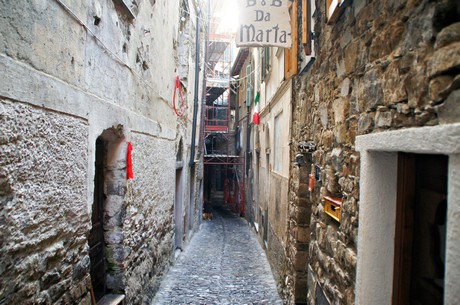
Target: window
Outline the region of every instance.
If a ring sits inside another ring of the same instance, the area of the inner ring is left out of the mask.
[[[313,18],[312,14],[315,9],[315,3],[311,0],[294,0],[289,8],[292,32],[292,47],[289,49],[285,49],[285,69],[284,74],[286,80],[297,74],[305,68],[314,56],[312,41]]]
[[[274,125],[274,145],[273,149],[274,153],[274,170],[279,173],[282,171],[282,149],[283,151],[282,143],[281,138],[282,140],[280,118],[282,114],[283,113],[279,113],[275,118]]]
[[[299,73],[301,73],[309,67],[313,61],[315,55],[313,47],[313,33],[312,33],[314,26],[313,11],[314,13],[316,8],[315,1],[309,0],[301,0],[301,7],[299,10],[301,11],[301,15],[299,18],[301,22],[301,26],[299,28],[299,35],[300,39],[299,44],[299,59],[298,57],[299,65]]]
[[[307,54],[307,56],[312,54],[311,34],[312,30],[312,16],[311,11],[312,13],[311,1],[309,0],[302,0],[302,17],[301,40],[304,50],[306,56]]]
[[[113,0],[117,13],[128,20],[128,21],[132,21],[135,17],[135,12],[137,9],[137,5],[135,1],[131,0]]]
[[[253,93],[253,71],[252,67],[251,62],[246,66],[246,106],[249,107],[252,105]]]
[[[339,17],[343,11],[348,1],[346,0],[327,0],[326,5],[327,5],[326,9],[327,15],[328,24],[331,24],[335,22]]]
[[[290,5],[289,10],[291,26],[292,40],[292,47],[289,49],[285,49],[285,69],[284,73],[285,79],[289,79],[298,73],[298,17],[298,0],[294,0]]]
[[[260,53],[261,61],[261,80],[264,81],[267,77],[268,76],[271,69],[271,51],[270,53],[271,48],[269,47],[265,47],[261,48],[261,55]]]

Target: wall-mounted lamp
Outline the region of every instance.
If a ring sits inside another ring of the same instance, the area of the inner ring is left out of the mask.
[[[312,154],[316,149],[316,144],[312,141],[303,141],[298,144],[299,152],[295,157],[294,165],[298,166],[299,167],[312,163]]]
[[[300,153],[295,156],[294,166],[295,164],[298,167],[304,166],[306,163],[306,162],[305,158],[303,154]]]
[[[312,141],[301,141],[298,146],[300,150],[302,153],[306,153],[308,152],[310,153],[315,151],[316,149],[316,144]]]

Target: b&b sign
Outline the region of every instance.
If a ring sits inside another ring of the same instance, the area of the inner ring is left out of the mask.
[[[240,22],[237,33],[236,43],[237,47],[262,46],[270,46],[290,48],[292,44],[290,19],[289,12],[289,6],[290,0],[237,0],[240,13]]]

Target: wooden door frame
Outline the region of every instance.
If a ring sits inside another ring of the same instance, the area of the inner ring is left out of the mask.
[[[184,189],[183,184],[183,167],[176,167],[176,184],[174,206],[174,212],[175,230],[174,249],[172,250],[181,249],[182,251],[183,245],[184,224],[183,221],[183,193]]]
[[[355,150],[360,153],[360,191],[356,278],[355,295],[355,305],[382,304],[391,304],[393,289],[394,239],[396,223],[397,181],[397,168],[398,152],[403,152],[419,154],[436,154],[448,156],[448,192],[446,254],[444,304],[457,304],[460,300],[460,259],[460,224],[454,216],[460,214],[460,149],[460,123],[435,126],[411,128],[381,132],[365,135],[357,136],[355,143]]]
[[[394,265],[393,280],[393,290],[392,305],[399,305],[410,304],[410,290],[412,262],[412,253],[413,233],[414,219],[413,206],[415,203],[415,196],[414,198],[416,183],[415,178],[416,162],[416,158],[414,154],[398,153],[397,193],[396,214],[395,237]]]

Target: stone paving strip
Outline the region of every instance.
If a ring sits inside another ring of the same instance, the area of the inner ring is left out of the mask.
[[[215,207],[213,214],[214,218],[210,221],[204,221],[199,232],[197,232],[186,249],[178,258],[161,285],[160,289],[151,304],[155,305],[178,304],[262,304],[279,305],[283,304],[277,292],[276,285],[265,254],[258,242],[257,238],[244,219],[239,218],[222,208]]]

